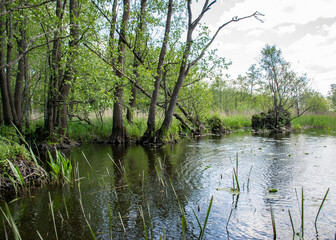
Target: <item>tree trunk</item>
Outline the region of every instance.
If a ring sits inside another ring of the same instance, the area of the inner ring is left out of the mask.
[[[202,54],[198,57],[191,63],[188,64],[188,62],[193,41],[192,36],[193,32],[199,23],[203,16],[205,12],[209,10],[211,5],[215,2],[209,4],[209,0],[206,0],[203,6],[203,9],[199,16],[192,22],[191,0],[187,0],[188,16],[188,22],[187,39],[185,45],[185,49],[183,53],[182,60],[180,67],[179,75],[174,87],[174,88],[169,104],[167,111],[166,111],[164,120],[159,130],[155,134],[159,142],[162,142],[165,136],[168,132],[171,126],[174,113],[180,90],[186,77],[188,74],[192,65],[196,64],[199,59],[203,56]],[[204,50],[203,53],[204,55]]]
[[[135,44],[135,51],[138,55],[139,54],[141,45],[139,39],[143,38],[142,37],[143,30],[144,26],[145,10],[147,0],[141,0],[141,8],[140,12],[139,23],[136,31]],[[127,109],[127,113],[126,117],[129,123],[133,123],[133,113],[136,103],[137,91],[137,87],[133,83],[131,91],[132,95],[130,100],[129,102],[129,106]],[[139,67],[140,63],[136,56],[134,56],[133,68],[133,72],[136,80],[136,85],[138,82],[139,78],[139,74],[137,68]]]
[[[113,119],[113,123],[111,139],[112,143],[122,144],[126,142],[128,137],[124,124],[123,117],[123,85],[122,80],[123,74],[116,70],[116,75],[118,76],[120,81],[116,85],[114,98]],[[126,32],[130,14],[130,0],[123,0],[123,6],[124,4],[120,35],[118,45],[118,63],[120,67],[120,72],[124,70],[125,55],[125,44],[122,38],[126,36]]]
[[[152,142],[155,134],[155,122],[156,106],[158,98],[159,90],[161,79],[163,67],[163,65],[166,53],[170,30],[170,26],[173,9],[173,1],[169,0],[168,6],[168,10],[166,24],[164,36],[164,38],[161,49],[157,69],[157,74],[155,77],[154,89],[152,95],[149,111],[147,122],[147,129],[144,135],[141,139],[140,141],[143,142]]]
[[[64,74],[64,78],[62,80],[59,92],[60,93],[59,100],[58,112],[57,116],[58,118],[57,123],[58,129],[58,133],[61,137],[65,137],[67,135],[68,123],[68,110],[67,101],[69,96],[70,90],[70,83],[73,82],[75,70],[73,64],[74,66],[75,57],[77,52],[79,37],[79,28],[77,22],[79,15],[79,9],[78,0],[70,0],[69,15],[70,13],[70,26],[71,24],[70,31],[69,52],[69,56],[68,61],[66,65],[66,69]]]
[[[61,34],[61,30],[56,30],[54,34],[54,38],[53,45],[51,61],[50,65],[50,74],[48,94],[47,107],[46,115],[45,120],[45,129],[48,133],[53,140],[55,131],[57,116],[58,92],[59,81],[61,76],[60,62],[61,58],[61,42],[59,38]],[[59,22],[57,27],[60,27],[62,23],[62,0],[57,0],[56,5],[56,16]]]
[[[12,40],[13,36],[12,21],[12,15],[10,12],[9,15],[7,18],[7,23],[6,21],[7,29],[7,37],[8,35],[7,44],[7,63],[6,74],[7,88],[10,105],[13,122],[17,127],[19,125],[16,112],[14,101],[14,99],[11,86],[11,80],[12,76],[11,72],[12,68],[10,64],[10,63],[12,56],[12,51],[13,45]]]
[[[22,130],[22,128],[24,124],[24,117],[22,105],[23,105],[23,88],[24,84],[27,79],[25,79],[27,67],[26,65],[27,63],[27,56],[25,55],[19,60],[18,65],[18,67],[16,79],[15,91],[14,96],[14,100],[15,108],[17,116],[17,126],[19,130]],[[20,35],[17,39],[18,51],[19,55],[23,53],[26,48],[27,42],[26,32],[25,27],[25,16],[23,11],[21,11],[22,16],[24,19],[20,22],[19,23],[19,31]]]
[[[2,100],[3,116],[4,124],[6,125],[10,125],[12,121],[11,109],[9,96],[8,93],[8,87],[5,70],[6,69],[2,68],[0,70],[0,80],[1,94]],[[6,25],[6,19],[4,15],[1,15],[0,18],[0,64],[1,66],[5,65],[5,54],[6,56],[5,49],[5,35],[6,29],[5,31]],[[4,6],[0,3],[0,12],[3,13],[5,9],[4,10]]]

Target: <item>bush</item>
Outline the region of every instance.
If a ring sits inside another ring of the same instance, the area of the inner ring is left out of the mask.
[[[275,125],[276,117],[276,113],[274,109],[270,109],[267,113],[262,112],[259,114],[255,114],[253,115],[251,120],[252,124],[252,128],[255,130],[263,129],[274,130]],[[291,125],[290,123],[291,117],[290,113],[286,110],[283,110],[279,111],[280,116],[279,117],[279,128],[285,126],[287,127]]]
[[[229,132],[229,128],[224,125],[219,117],[215,115],[210,118],[207,119],[207,123],[209,127],[210,130],[211,128],[211,132],[215,134],[223,134]]]

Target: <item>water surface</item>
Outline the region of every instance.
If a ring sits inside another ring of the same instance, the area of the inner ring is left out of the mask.
[[[211,197],[213,196],[213,202],[205,234],[205,239],[273,239],[270,208],[272,207],[274,214],[278,239],[291,239],[293,235],[288,210],[292,213],[295,231],[301,234],[300,209],[302,189],[304,193],[304,239],[334,239],[336,228],[336,165],[336,136],[311,132],[303,134],[280,135],[269,137],[257,136],[250,133],[236,133],[221,137],[205,137],[159,148],[144,148],[140,146],[132,146],[125,148],[106,145],[82,145],[65,154],[78,163],[80,178],[73,187],[50,187],[34,191],[31,195],[8,204],[17,222],[23,239],[38,239],[37,230],[44,239],[57,239],[49,205],[49,192],[53,203],[58,239],[91,239],[90,226],[97,239],[144,239],[146,234],[156,239],[164,236],[168,239],[182,239],[181,215],[184,211],[187,222],[186,239],[197,239],[200,231],[194,212],[203,224]],[[237,194],[229,190],[232,185],[232,176],[238,155],[238,178],[241,191]],[[319,216],[316,233],[314,221],[321,202],[328,188],[330,192]],[[3,225],[0,229],[0,239],[5,237]],[[279,192],[269,193],[268,188],[275,188]],[[80,204],[80,199],[83,205],[83,210]],[[83,152],[88,161],[84,159]]]

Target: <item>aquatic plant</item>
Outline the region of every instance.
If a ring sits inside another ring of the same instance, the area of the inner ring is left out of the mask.
[[[22,239],[19,231],[14,219],[8,206],[6,202],[5,204],[5,212],[0,206],[0,209],[4,217],[11,228],[14,236],[15,240],[20,240]],[[5,224],[4,225],[5,227]],[[6,238],[7,240],[7,237]]]
[[[240,187],[238,177],[238,164],[239,160],[238,159],[238,153],[236,153],[236,167],[233,167],[233,172],[232,179],[233,185],[232,190],[235,191],[239,194],[240,192]]]
[[[205,230],[207,224],[211,209],[213,201],[213,196],[211,196],[210,202],[208,208],[205,220],[204,219],[203,228],[201,224],[201,223],[194,210],[192,208],[192,210],[197,221],[198,225],[200,229],[200,233],[198,239],[202,240],[204,236]]]
[[[327,189],[329,190],[327,190],[325,195],[319,207],[319,209],[316,216],[314,226],[315,224],[315,229],[318,236],[317,223],[318,217],[323,206],[329,192],[330,188]]]
[[[271,219],[272,225],[273,235],[273,239],[276,239],[277,234],[276,233],[276,226],[274,214],[272,207],[272,205],[270,205]]]
[[[63,183],[61,184],[69,183],[71,184],[73,180],[73,169],[71,161],[61,152],[59,150],[55,149],[55,160],[54,158],[50,152],[49,150],[48,153],[49,159],[48,163],[51,168],[51,178],[56,181],[57,184]]]

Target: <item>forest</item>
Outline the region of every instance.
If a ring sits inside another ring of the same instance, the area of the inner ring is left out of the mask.
[[[330,98],[325,97],[311,88],[308,73],[296,73],[277,46],[266,45],[260,52],[260,56],[256,56],[256,63],[234,80],[229,74],[231,62],[219,55],[212,45],[221,30],[231,24],[237,24],[241,21],[254,21],[263,22],[263,14],[251,9],[251,15],[235,17],[221,25],[215,32],[211,32],[202,19],[216,5],[216,1],[205,1],[199,10],[193,8],[192,1],[172,1],[149,0],[133,1],[56,0],[42,1],[11,0],[1,1],[0,26],[0,70],[1,92],[0,120],[4,134],[15,126],[21,134],[41,142],[58,143],[70,142],[76,139],[75,129],[80,128],[82,132],[91,132],[111,143],[124,144],[135,139],[140,143],[161,143],[174,141],[172,126],[176,128],[175,132],[183,131],[190,135],[199,135],[210,131],[212,118],[227,116],[243,116],[249,120],[253,114],[274,111],[277,122],[283,111],[292,115],[289,120],[303,114],[333,114],[335,89],[331,88]],[[278,122],[274,124],[273,129],[281,127]]]

